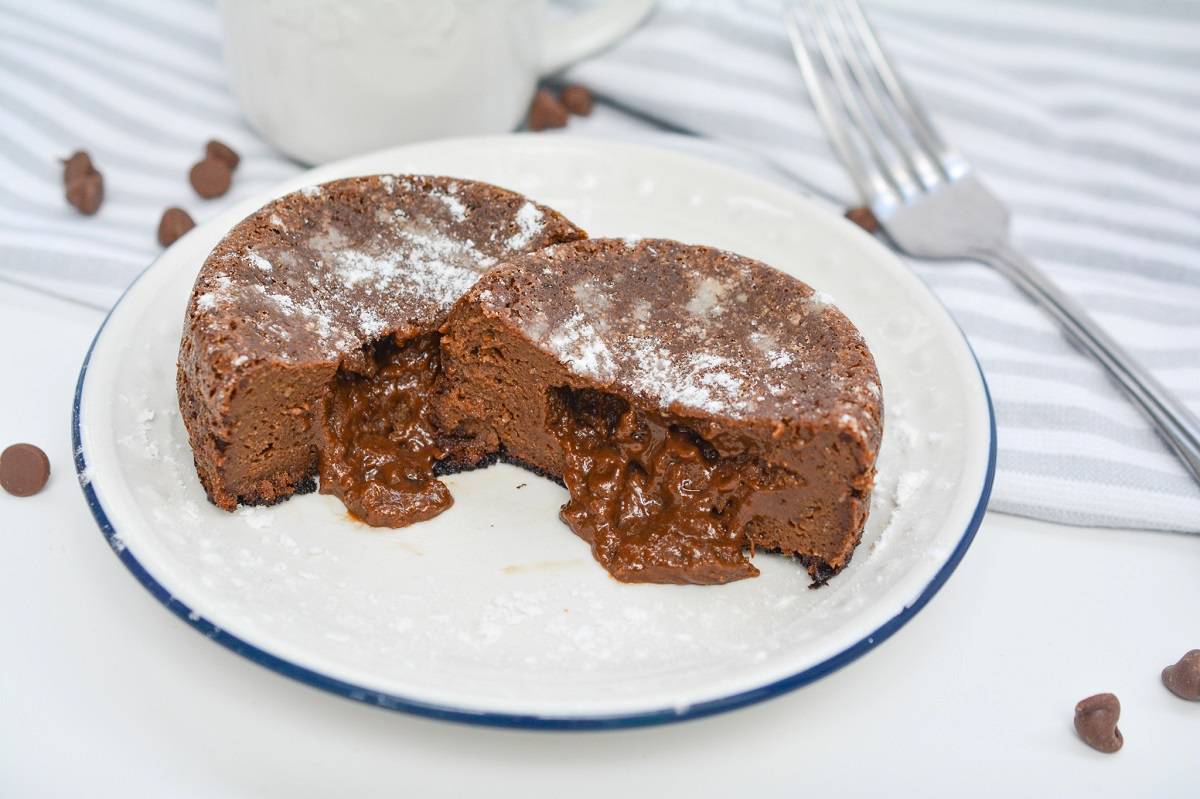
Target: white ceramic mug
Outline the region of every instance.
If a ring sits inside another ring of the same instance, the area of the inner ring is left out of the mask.
[[[382,147],[438,137],[512,131],[524,118],[539,78],[603,48],[632,29],[650,9],[655,0],[609,0],[597,8],[559,19],[548,16],[548,0],[221,0],[226,56],[236,97],[250,122],[276,147],[302,162],[319,163]]]

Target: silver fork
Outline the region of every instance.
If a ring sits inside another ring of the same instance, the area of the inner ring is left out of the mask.
[[[912,256],[937,259],[973,259],[992,266],[1018,286],[1055,318],[1082,351],[1093,357],[1151,422],[1196,480],[1200,482],[1200,422],[1095,321],[1010,243],[1008,209],[981,183],[967,159],[944,141],[891,62],[857,1],[804,0],[803,9],[793,5],[784,13],[787,31],[818,116],[865,203],[900,250]]]

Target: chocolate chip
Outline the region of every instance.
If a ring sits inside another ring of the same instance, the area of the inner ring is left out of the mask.
[[[0,485],[9,493],[18,497],[27,497],[35,494],[42,490],[48,480],[50,472],[49,459],[41,449],[31,444],[19,443],[7,447],[0,455]]]
[[[84,215],[92,215],[96,213],[102,203],[104,194],[103,179],[99,172],[94,171],[90,173],[75,177],[66,187],[66,201]]]
[[[1200,649],[1193,649],[1188,652],[1175,664],[1164,668],[1162,672],[1162,682],[1171,692],[1184,699],[1195,701],[1200,701]]]
[[[566,126],[568,118],[567,108],[548,90],[542,89],[537,92],[531,105],[528,122],[529,130],[538,131],[553,128],[560,128]]]
[[[240,157],[234,150],[224,143],[214,139],[209,141],[206,145],[205,152],[207,158],[212,158],[220,161],[227,165],[231,171],[236,169],[240,161]]]
[[[849,209],[845,213],[845,218],[853,222],[869,233],[875,233],[879,228],[879,222],[869,207],[858,207]]]
[[[1123,738],[1117,726],[1120,714],[1120,703],[1116,696],[1109,692],[1092,696],[1080,701],[1075,708],[1074,726],[1081,739],[1092,748],[1105,753],[1114,753],[1123,746]]]
[[[208,199],[219,197],[227,192],[231,184],[231,170],[225,162],[212,157],[207,157],[193,166],[189,174],[189,181],[197,193],[202,197]]]
[[[68,186],[76,179],[96,172],[89,154],[85,151],[80,150],[75,152],[68,158],[62,161],[63,167],[63,180],[64,186]]]
[[[195,223],[188,213],[179,207],[169,207],[163,213],[157,231],[158,242],[164,247],[168,247],[183,235],[194,227]]]
[[[589,89],[581,85],[576,84],[566,87],[561,94],[561,101],[570,113],[580,116],[589,116],[593,107],[593,97]]]

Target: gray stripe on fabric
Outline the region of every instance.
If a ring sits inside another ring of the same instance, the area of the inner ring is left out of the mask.
[[[1140,63],[1152,63],[1158,66],[1200,68],[1200,53],[1184,47],[1170,48],[1160,45],[1144,45],[1118,39],[1107,39],[1066,31],[1043,24],[1022,24],[1015,22],[981,21],[965,15],[953,15],[939,16],[935,11],[912,3],[901,12],[889,8],[879,7],[870,11],[872,21],[880,20],[879,28],[885,28],[894,23],[917,24],[957,37],[965,36],[990,42],[1042,46],[1060,50],[1067,49],[1091,56],[1114,57]]]
[[[123,232],[91,229],[91,225],[66,219],[37,223],[25,222],[14,225],[0,216],[0,241],[7,240],[10,233],[19,236],[36,236],[46,240],[48,250],[58,241],[68,244],[82,245],[115,251],[118,255],[110,260],[128,259],[132,262],[140,262],[152,254],[158,218],[150,217],[140,230],[127,229]],[[77,255],[76,257],[87,259],[87,255]]]
[[[1166,447],[1157,435],[1143,427],[1132,427],[1115,422],[1103,414],[1085,407],[1036,402],[1020,402],[1004,401],[1002,405],[1004,426],[1024,429],[1045,430],[1060,430],[1096,435],[1129,447],[1156,453],[1166,453]]]
[[[1162,302],[1128,291],[1105,293],[1093,291],[1074,291],[1071,296],[1089,311],[1140,320],[1183,327],[1200,327],[1200,311],[1192,307]],[[981,274],[934,267],[921,270],[921,277],[935,289],[956,288],[979,293],[981,299],[987,296],[995,296],[997,291],[1023,298],[1022,292],[997,273],[986,272]]]
[[[1200,286],[1200,258],[1192,268],[1159,258],[1138,255],[1118,253],[1110,249],[1052,239],[1041,236],[1023,235],[1018,242],[1024,252],[1035,259],[1040,258],[1101,270],[1134,274],[1167,282],[1183,283],[1192,286]]]
[[[1029,66],[1025,60],[972,57],[971,42],[945,36],[913,23],[893,19],[878,28],[886,48],[889,41],[903,42],[910,45],[920,44],[944,50],[950,58],[976,60],[990,69],[1001,70],[1007,79],[1019,79],[1020,83],[1058,87],[1089,86],[1094,84],[1100,71],[1106,88],[1148,97],[1177,106],[1188,107],[1195,104],[1200,96],[1163,87],[1160,82],[1126,78],[1117,65],[1109,65],[1102,71],[1087,65],[1074,66],[1058,65],[1054,67]],[[1190,73],[1180,72],[1180,84],[1184,83]],[[892,54],[903,70],[905,60]],[[1155,69],[1170,68],[1170,65],[1156,64]]]
[[[998,454],[998,469],[1051,477],[1077,483],[1119,486],[1192,499],[1197,498],[1199,489],[1190,477],[1115,460],[1004,449]]]
[[[1055,86],[1087,85],[1096,79],[1096,75],[1073,70],[1065,72],[1060,69],[1016,65],[1006,68],[1006,75],[1020,79],[1021,83],[1041,84]],[[1169,104],[1185,108],[1195,105],[1200,100],[1200,96],[1175,92],[1164,89],[1159,85],[1152,83],[1138,83],[1109,75],[1105,75],[1103,79],[1107,88],[1118,90],[1134,95],[1143,95],[1155,98]]]
[[[4,245],[0,250],[0,269],[12,273],[45,273],[49,268],[56,279],[76,279],[81,283],[102,286],[108,288],[124,288],[144,269],[148,260],[125,262],[91,254],[85,258],[77,255],[20,246]],[[98,276],[105,279],[97,280]]]
[[[1101,105],[1094,101],[1060,101],[1038,106],[1060,115],[1078,120],[1097,121],[1119,121],[1142,129],[1171,137],[1184,144],[1194,141],[1200,134],[1200,123],[1188,125],[1180,119],[1168,120],[1157,116],[1153,118],[1143,118],[1135,114],[1123,113],[1114,108]]]
[[[41,223],[22,222],[14,224],[0,215],[0,239],[5,238],[5,233],[34,234],[51,238],[67,238],[74,243],[90,244],[120,251],[133,259],[143,258],[153,239],[158,220],[152,216],[148,218],[146,224],[140,227],[127,226],[120,230],[94,229],[89,225],[72,230],[71,221],[66,219],[58,220],[58,226],[49,221]],[[138,238],[144,240],[146,244],[134,243]]]
[[[194,138],[176,135],[162,128],[151,128],[135,114],[128,113],[114,104],[100,101],[95,93],[64,82],[53,73],[9,57],[5,52],[0,51],[0,70],[20,75],[44,90],[48,87],[53,87],[56,96],[68,102],[82,113],[88,114],[124,131],[137,138],[159,144],[170,146],[187,146],[196,144]]]
[[[44,131],[47,139],[52,139],[62,143],[64,158],[78,142],[78,134],[63,121],[50,116],[20,99],[7,93],[0,81],[0,107],[15,112],[32,126]],[[238,182],[243,184],[256,179],[282,180],[294,176],[301,167],[283,156],[268,150],[264,147],[260,156],[257,149],[243,149],[242,156],[255,155],[255,161],[245,166],[239,165]],[[161,179],[165,176],[161,167],[138,160],[135,152],[116,147],[105,148],[97,147],[92,150],[93,157],[101,156],[105,162],[145,177]],[[198,135],[179,147],[184,152],[198,154],[206,133]],[[161,195],[144,195],[132,190],[128,195],[156,203],[162,203]],[[181,170],[188,168],[188,155],[181,162]],[[239,124],[240,128],[249,131],[244,122]],[[41,156],[34,150],[35,159]],[[256,142],[258,134],[251,134]],[[5,137],[4,142],[14,142]],[[57,183],[58,177],[50,182]],[[0,128],[0,138],[4,134]]]
[[[651,45],[644,45],[637,48],[627,48],[611,61],[618,63],[653,69],[657,72],[714,83],[723,87],[767,94],[782,103],[807,104],[807,95],[799,73],[797,71],[795,85],[785,90],[777,85],[742,74],[726,72],[722,70],[710,60],[665,49],[659,49]]]
[[[1056,331],[1050,332],[987,316],[975,310],[951,306],[955,316],[970,336],[977,336],[999,342],[1011,347],[1037,353],[1058,355],[1081,354],[1068,341],[1065,335]],[[1200,350],[1182,349],[1173,350],[1137,348],[1130,350],[1144,366],[1151,368],[1171,369],[1176,368],[1194,368],[1200,361]]]
[[[1196,215],[1196,208],[1172,199],[1166,186],[1161,194],[1142,187],[1134,188],[1086,177],[1064,176],[1037,170],[1025,162],[997,159],[985,149],[969,154],[986,170],[1003,174],[1009,179],[1041,184],[1049,180],[1070,190],[1076,190],[1087,195],[1118,199],[1124,202],[1137,202],[1168,208],[1190,215]],[[665,107],[669,113],[703,117],[704,122],[690,125],[723,138],[737,132],[757,134],[753,137],[759,141],[768,141],[780,147],[791,147],[798,151],[807,151],[825,158],[828,151],[822,136],[819,148],[816,140],[799,129],[758,116],[744,118],[732,111],[723,117],[735,119],[736,124],[731,130],[729,125],[716,121],[717,127],[709,128],[705,127],[710,121],[719,120],[723,116],[663,98],[644,98],[639,102]],[[621,63],[629,59],[628,53],[613,57],[613,63]],[[947,114],[961,119],[969,124],[978,124],[969,116]],[[635,108],[642,113],[650,113],[636,105],[630,105],[627,100],[627,107]],[[1055,138],[1050,144],[1061,145],[1061,140]],[[809,143],[814,145],[803,149],[799,145]],[[1047,143],[1039,140],[1038,145]]]
[[[795,66],[791,49],[781,31],[768,34],[755,30],[735,30],[726,20],[698,11],[673,15],[671,22],[660,26],[675,26],[710,35],[719,34],[721,46],[734,46],[757,55],[768,54],[780,55],[782,64]],[[905,56],[891,55],[900,62],[911,61],[924,65],[924,72],[947,72],[946,58],[928,52],[932,48],[942,50],[950,40],[943,36],[912,47],[902,47],[906,43],[921,39],[926,32],[917,28],[900,37],[893,37]],[[1015,102],[1028,103],[1028,97],[1020,94],[1021,86],[994,73],[998,67],[989,65],[974,65],[968,62],[959,69],[970,72],[973,82],[987,84],[995,93]],[[1199,125],[1187,129],[1175,127],[1178,135],[1184,142],[1200,133]],[[1074,82],[1094,85],[1094,75],[1089,73]],[[1061,107],[1057,103],[1037,104],[1039,110],[1054,110]],[[1147,94],[1142,86],[1122,90],[1140,96]],[[619,50],[610,57],[619,60],[627,50]],[[1177,108],[1179,99],[1173,96],[1170,101]],[[1106,78],[1105,89],[1112,88],[1113,84]],[[1161,126],[1146,126],[1161,132]],[[1025,68],[1023,64],[1015,64],[1013,68]],[[1140,120],[1126,118],[1127,122]]]
[[[35,178],[41,183],[57,191],[61,184],[62,166],[60,160],[70,154],[67,147],[61,154],[49,159],[45,158],[42,152],[34,150],[22,140],[11,138],[0,126],[0,150],[8,161]],[[163,178],[162,170],[126,160],[121,151],[102,151],[92,150],[92,156],[102,161],[101,167],[114,166],[149,177]],[[0,183],[0,205],[27,212],[41,210],[36,206],[32,207],[27,199],[11,191],[7,185]],[[122,186],[120,192],[122,199],[145,203],[152,208],[162,204],[162,196],[158,193],[147,193],[130,186]],[[20,104],[14,99],[6,97],[0,87],[0,98],[6,106],[15,107]],[[39,112],[27,107],[21,114],[28,120]],[[62,125],[59,140],[68,140],[69,131]],[[122,225],[119,221],[107,219],[105,225]],[[35,126],[45,130],[49,125],[39,124]],[[50,121],[49,117],[42,116],[40,120]]]
[[[782,24],[782,16],[771,17],[773,27],[777,24],[777,31],[768,33],[749,27],[733,25],[722,15],[701,7],[695,7],[688,10],[661,14],[663,21],[670,20],[669,24],[690,28],[710,34],[716,32],[722,44],[733,44],[759,53],[774,54],[792,63],[793,54]]]
[[[197,74],[179,65],[154,59],[142,53],[125,49],[119,51],[115,56],[125,61],[170,75],[188,83],[200,84],[219,94],[228,94],[229,90],[224,82]],[[21,9],[9,7],[0,7],[0,21],[5,18],[16,19],[45,33],[61,36],[80,41],[100,51],[112,51],[112,43],[72,29],[68,30],[56,27],[48,21],[38,16],[27,14]]]
[[[1200,117],[1189,121],[1179,118],[1179,103],[1173,100],[1165,104],[1157,98],[1150,99],[1163,110],[1174,109],[1174,119],[1164,119],[1161,113],[1148,118],[1133,114],[1122,114],[1112,107],[1105,107],[1092,100],[1077,100],[1070,96],[1050,98],[1043,95],[1029,96],[1029,81],[1017,80],[1007,72],[1008,66],[961,59],[958,54],[949,54],[942,48],[931,48],[933,44],[944,43],[944,39],[932,38],[928,41],[922,41],[920,29],[916,29],[899,36],[892,36],[892,58],[904,66],[913,65],[918,84],[933,74],[963,81],[974,87],[987,87],[991,99],[1034,108],[1040,112],[1054,112],[1056,119],[1092,116],[1114,118],[1157,135],[1173,136],[1179,143],[1186,144],[1200,133]],[[1143,98],[1147,93],[1116,86],[1107,80],[1099,85],[1093,77],[1087,80],[1070,80],[1071,85],[1089,89],[1101,88],[1110,96]],[[1063,85],[1064,80],[1048,82],[1051,87]]]
[[[1151,522],[1143,517],[1130,516],[1105,512],[1085,511],[1036,503],[1012,500],[1002,496],[989,503],[989,510],[1030,518],[1072,525],[1178,532],[1192,532],[1188,527],[1157,521]]]
[[[1181,327],[1200,327],[1200,309],[1156,302],[1134,294],[1119,296],[1112,294],[1101,294],[1088,291],[1077,291],[1072,294],[1079,302],[1093,312],[1109,315],[1127,317],[1160,324]]]
[[[595,93],[596,101],[605,103],[627,115],[654,126],[664,132],[680,134],[691,137],[700,138],[700,134],[696,131],[638,108],[633,107],[610,96],[602,93]],[[560,83],[561,86],[566,86],[566,83]]]
[[[1147,17],[1154,17],[1162,19],[1170,18],[1183,22],[1200,23],[1200,10],[1197,9],[1196,0],[1126,0],[1007,0],[1032,7],[1050,6],[1065,10],[1082,10],[1090,12],[1098,11],[1116,16],[1128,16],[1135,20]]]
[[[793,166],[783,162],[766,152],[755,150],[740,143],[728,141],[722,138],[713,137],[722,146],[767,165],[778,177],[790,181],[790,186],[804,195],[819,198],[835,209],[844,207],[844,200],[805,179],[804,175]],[[703,135],[696,130],[682,125],[675,121],[663,118],[651,112],[615,99],[601,92],[595,94],[598,101],[639,120],[655,126],[664,132],[696,137]]]
[[[982,358],[986,373],[1006,374],[1021,377],[1029,377],[1058,382],[1098,396],[1107,396],[1110,389],[1115,390],[1115,386],[1098,367],[1092,368],[1051,363],[1002,357]]]
[[[772,121],[740,114],[734,110],[722,111],[686,105],[671,98],[654,99],[655,111],[639,110],[654,117],[673,118],[682,121],[681,129],[720,130],[721,139],[731,136],[742,139],[741,146],[745,147],[756,142],[778,147],[786,146],[799,149],[807,148],[820,152],[827,151],[828,145],[823,135],[813,134]]]
[[[1007,112],[993,104],[974,103],[965,92],[952,93],[945,90],[926,87],[921,90],[922,99],[948,117],[984,125],[1018,140],[1041,146],[1051,145],[1087,156],[1141,168],[1146,172],[1171,180],[1195,182],[1200,179],[1200,168],[1193,168],[1191,162],[1174,159],[1121,141],[1121,136],[1102,136],[1059,135],[1050,125],[1040,125],[1021,114]],[[726,86],[768,93],[789,104],[804,95],[799,70],[796,71],[796,91],[783,91],[777,86],[742,75],[724,73],[709,60],[684,55],[672,50],[655,49],[653,45],[643,44],[635,48],[630,46],[613,55],[611,61],[652,68],[661,72],[703,79]],[[1199,127],[1181,134],[1189,145],[1200,133]],[[998,94],[1012,95],[1011,89],[998,87],[992,83]],[[675,24],[675,27],[699,30],[695,25]],[[1162,131],[1150,126],[1157,134]]]
[[[22,281],[10,275],[0,273],[0,281],[30,291],[83,307],[104,313],[111,309],[109,305],[92,301],[53,290],[35,283]]]
[[[1038,144],[1069,144],[1072,151],[1125,163],[1139,163],[1144,159],[1162,175],[1173,179],[1180,174],[1175,167],[1181,168],[1186,172],[1192,170],[1191,162],[1180,162],[1125,144],[1110,137],[1060,136],[1049,126],[1040,126],[1018,113],[1007,113],[993,104],[974,103],[961,93],[952,94],[942,90],[922,88],[922,99],[932,98],[931,106],[952,117],[987,123],[991,127],[1008,132],[1016,138]],[[726,75],[709,60],[686,56],[670,50],[656,50],[651,44],[641,44],[636,48],[628,47],[613,55],[613,61],[651,66],[659,70],[694,77],[698,76],[727,85],[771,93],[789,102],[794,100],[793,93],[781,93],[777,87],[740,75]],[[972,74],[987,79],[996,94],[1004,95],[1006,100],[1016,100],[1012,86],[999,86],[985,70],[973,69]],[[1190,143],[1200,132],[1198,126],[1194,129],[1179,132],[1180,137]],[[711,33],[694,25],[683,23],[671,23],[674,27]],[[1148,126],[1149,130],[1161,133],[1160,127]],[[944,69],[940,63],[934,63],[932,69]],[[797,69],[797,88],[801,85],[800,75]],[[960,112],[969,106],[970,112],[965,114]],[[1171,166],[1164,169],[1159,163]]]
[[[1093,137],[1057,134],[1050,126],[1040,126],[1028,121],[1020,115],[998,112],[993,107],[974,102],[960,95],[952,95],[936,88],[924,87],[921,91],[922,97],[930,98],[929,105],[947,117],[981,125],[1015,140],[1040,147],[1067,151],[1072,155],[1081,155],[1136,169],[1166,181],[1190,184],[1200,182],[1200,169],[1187,162],[1171,159],[1141,148]]]
[[[1187,231],[1163,226],[1147,226],[1136,221],[1118,220],[1084,211],[1079,210],[1070,205],[1053,205],[1040,201],[1024,201],[1015,196],[1010,203],[1012,208],[1023,215],[1028,215],[1032,218],[1043,218],[1050,221],[1086,225],[1125,235],[1140,237],[1146,240],[1179,245],[1200,250],[1200,236]],[[1196,227],[1200,230],[1200,218]]]
[[[0,104],[7,109],[17,111],[25,121],[47,133],[46,138],[65,143],[62,147],[61,157],[66,157],[79,139],[67,125],[5,92],[0,82]],[[122,169],[147,177],[162,178],[162,169],[139,161],[120,148],[95,148],[91,151],[93,158],[102,157],[105,163],[118,166]],[[8,145],[15,141],[5,136],[0,128],[0,144]],[[46,178],[49,184],[57,184],[61,178],[50,175]],[[162,197],[139,195],[159,203]],[[33,161],[42,161],[37,151],[32,151]],[[53,169],[59,169],[55,158],[49,162]],[[20,144],[14,149],[25,150],[25,145]],[[12,147],[5,152],[11,157]],[[39,176],[46,174],[39,170]]]
[[[221,105],[192,93],[185,95],[180,91],[167,91],[156,84],[114,72],[106,60],[86,53],[82,50],[26,39],[9,31],[0,31],[0,43],[6,38],[28,47],[37,48],[56,55],[80,68],[92,70],[97,74],[103,74],[110,80],[140,94],[146,99],[159,104],[165,109],[173,108],[187,116],[192,116],[198,121],[214,117],[225,124],[240,125],[242,117],[232,104]],[[187,87],[182,85],[178,89],[182,90]]]
[[[1200,218],[1196,208],[1173,199],[1169,191],[1165,190],[1160,194],[1143,188],[1133,188],[1104,180],[1085,177],[1065,176],[1042,172],[1029,168],[1028,164],[998,161],[985,151],[971,153],[972,158],[985,169],[984,178],[988,169],[1004,175],[1006,179],[1036,185],[1051,182],[1055,185],[1095,199],[1116,200],[1125,203],[1138,203],[1148,206],[1169,209],[1186,215]]]
[[[186,48],[209,60],[219,60],[221,53],[220,41],[189,27],[174,25],[155,17],[141,15],[134,10],[108,0],[62,0],[67,4],[87,9],[120,22],[145,34],[169,43],[173,46]]]

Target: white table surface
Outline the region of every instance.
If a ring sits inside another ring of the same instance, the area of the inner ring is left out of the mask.
[[[664,727],[604,733],[546,733],[486,729],[426,720],[353,703],[283,678],[208,641],[157,604],[108,550],[81,496],[70,461],[69,412],[77,372],[102,314],[0,283],[0,446],[26,440],[46,449],[55,471],[45,492],[23,500],[0,493],[0,607],[0,796],[539,796],[683,795],[1170,796],[1200,796],[1200,706],[1169,695],[1158,678],[1161,668],[1200,643],[1200,540],[1193,536],[1063,527],[991,513],[956,573],[925,610],[877,650],[819,682],[763,704],[711,718]],[[1071,724],[1075,701],[1102,690],[1119,695],[1126,746],[1112,757],[1095,753],[1076,739]]]

